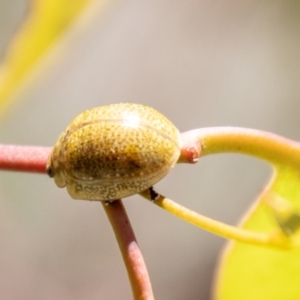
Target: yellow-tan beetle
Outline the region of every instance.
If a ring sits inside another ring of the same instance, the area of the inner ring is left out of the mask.
[[[152,108],[140,104],[124,103],[118,103],[87,110],[77,116],[59,137],[48,159],[47,166],[47,171],[50,177],[54,177],[55,183],[60,187],[66,187],[71,197],[75,199],[94,200],[114,200],[129,196],[146,190],[165,176],[176,163],[180,155],[181,143],[179,131],[167,118]]]

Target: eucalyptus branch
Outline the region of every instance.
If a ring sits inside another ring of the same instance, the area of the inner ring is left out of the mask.
[[[109,205],[103,205],[106,213],[111,224],[121,251],[129,277],[134,297],[135,300],[150,300],[154,299],[150,282],[146,266],[140,250],[136,241],[134,233],[121,200],[117,200]],[[16,171],[29,172],[46,173],[46,166],[47,158],[52,148],[8,145],[0,145],[0,170]]]
[[[232,226],[197,213],[161,195],[153,202],[150,195],[149,191],[145,191],[139,194],[146,199],[152,202],[156,205],[160,207],[179,218],[180,218],[189,223],[200,228],[220,236],[226,238],[245,243],[262,246],[273,247],[284,249],[289,249],[294,247],[295,245],[289,242],[279,228],[270,233],[268,232],[260,232],[252,231]]]
[[[271,164],[276,170],[287,164],[292,168],[299,169],[300,165],[300,144],[291,140],[269,133],[256,130],[241,128],[221,127],[219,128],[207,128],[192,130],[181,135],[183,143],[178,163],[196,163],[200,157],[211,154],[230,152],[251,155],[265,160]],[[135,300],[154,300],[150,281],[147,270],[124,207],[121,200],[116,200],[107,205],[102,201],[103,206],[113,229],[127,270]],[[161,195],[156,195],[154,203],[180,218],[197,226],[224,237],[239,241],[268,246],[287,248],[292,247],[293,243],[287,238],[279,228],[267,233],[250,231],[225,224],[198,214],[180,205]],[[46,173],[46,162],[51,148],[4,145],[0,145],[0,170],[7,170]],[[141,192],[141,195],[149,200],[153,201],[153,190]],[[294,217],[293,212],[288,216]]]
[[[282,164],[300,165],[300,143],[280,136],[272,133],[258,130],[235,127],[213,127],[211,128],[202,128],[189,131],[182,134],[182,136],[184,143],[183,150],[192,144],[200,143],[200,156],[202,157],[210,154],[225,153],[230,153],[228,152],[250,155],[267,161],[275,167]],[[184,163],[185,159],[180,158]],[[185,155],[184,151],[181,155]]]
[[[103,206],[108,217],[120,248],[130,281],[134,297],[135,300],[153,300],[154,298],[152,291],[151,284],[145,263],[143,257],[139,248],[133,231],[128,218],[124,207],[121,200],[114,200],[108,206],[102,201]]]
[[[20,146],[14,145],[0,145],[0,170],[16,171],[27,172],[46,173],[46,164],[47,158],[52,148],[46,147]]]
[[[249,243],[267,246],[273,246],[288,249],[299,245],[299,238],[296,236],[287,236],[285,233],[286,229],[293,231],[290,227],[294,220],[299,218],[299,214],[291,206],[287,200],[282,199],[280,206],[276,200],[279,197],[271,191],[278,175],[281,171],[287,167],[294,170],[297,174],[300,167],[300,143],[271,133],[258,130],[234,127],[216,127],[214,128],[203,128],[189,131],[182,134],[182,138],[183,144],[179,163],[187,163],[196,162],[198,158],[211,154],[224,153],[235,153],[251,155],[264,160],[271,164],[274,168],[274,175],[271,182],[260,196],[257,203],[265,202],[277,217],[279,227],[268,233],[250,231],[232,226],[223,223],[206,217],[189,210],[170,200],[161,195],[156,199],[155,204],[190,223],[219,235],[223,237]],[[146,191],[140,194],[151,201],[151,195]],[[293,226],[298,228],[300,226],[297,221]]]

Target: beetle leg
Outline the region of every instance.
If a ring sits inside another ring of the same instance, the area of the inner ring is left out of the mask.
[[[155,201],[159,199],[160,195],[160,194],[157,193],[153,188],[153,186],[149,188],[149,190],[151,201],[155,202]]]

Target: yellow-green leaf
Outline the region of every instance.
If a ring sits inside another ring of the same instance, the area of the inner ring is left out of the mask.
[[[30,10],[27,17],[24,21],[11,43],[6,50],[4,59],[0,68],[0,114],[15,94],[31,72],[38,64],[47,51],[58,41],[61,36],[87,8],[95,0],[35,0],[31,2]]]
[[[232,241],[223,254],[220,264],[216,280],[215,293],[215,299],[220,300],[251,300],[255,299],[272,300],[280,300],[284,299],[291,300],[300,298],[299,269],[300,271],[300,247],[290,250],[277,250],[273,248],[266,248],[233,242]],[[268,190],[262,197],[256,207],[247,218],[243,225],[244,228],[259,231],[267,231],[277,226],[272,214],[272,210],[262,203],[268,200],[267,198],[275,194],[288,200],[294,206],[296,211],[299,211],[300,203],[300,182],[299,171],[295,168],[288,166],[281,166],[277,170]]]

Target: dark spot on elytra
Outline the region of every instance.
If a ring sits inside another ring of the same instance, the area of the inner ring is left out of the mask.
[[[134,169],[141,169],[142,167],[142,166],[138,164],[135,160],[129,159],[128,158],[128,162],[129,166],[133,168]]]

